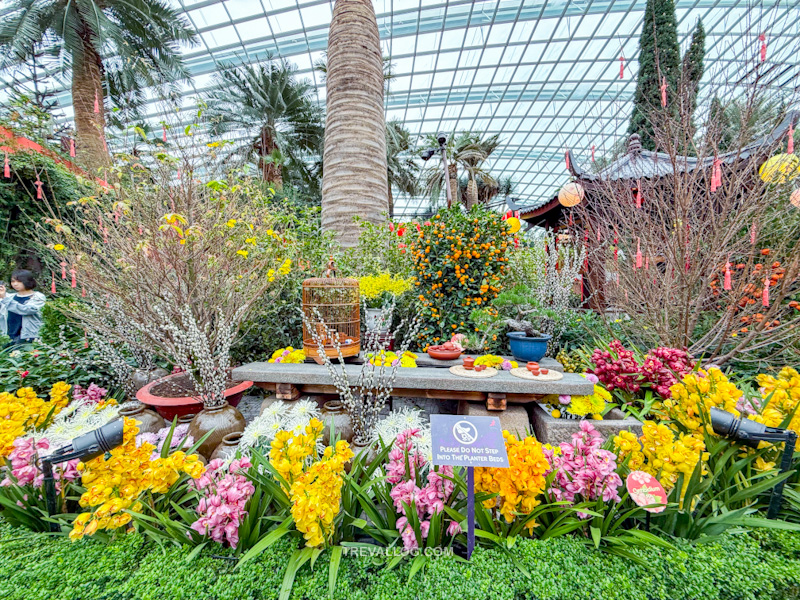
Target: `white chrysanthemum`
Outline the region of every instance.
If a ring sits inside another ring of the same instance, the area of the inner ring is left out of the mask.
[[[284,415],[287,409],[286,405],[283,401],[277,400],[270,405],[263,411],[262,415],[268,415],[276,419],[278,419]]]
[[[319,418],[320,414],[318,406],[315,402],[308,400],[298,400],[293,405],[290,412],[293,418],[301,419],[307,422],[314,418]]]
[[[38,438],[46,438],[50,444],[50,452],[70,443],[73,439],[98,428],[118,417],[119,406],[107,406],[101,409],[97,409],[95,404],[89,401],[71,403],[68,408],[54,417],[53,421],[45,431],[37,435]]]
[[[384,444],[389,445],[393,443],[398,434],[408,429],[419,429],[424,432],[429,429],[426,421],[423,417],[421,411],[415,409],[403,408],[390,412],[387,417],[377,423],[374,432],[373,441],[381,440]],[[428,431],[428,438],[431,436]]]
[[[266,410],[264,413],[249,423],[243,432],[239,447],[242,448],[249,448],[263,440],[269,441],[274,438],[275,433],[280,429],[280,423],[277,417]]]

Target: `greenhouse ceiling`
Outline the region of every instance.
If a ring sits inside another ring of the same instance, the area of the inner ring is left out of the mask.
[[[493,176],[512,179],[514,189],[512,196],[528,206],[546,202],[568,178],[562,156],[568,146],[582,162],[590,163],[593,145],[599,157],[624,135],[631,108],[638,65],[638,42],[645,6],[645,0],[486,0],[482,1],[380,0],[374,1],[385,56],[389,58],[394,76],[389,83],[385,106],[386,118],[402,121],[413,134],[466,131],[500,134],[503,143],[490,160]],[[313,80],[320,103],[325,103],[325,84],[313,66],[325,53],[333,2],[289,0],[171,0],[199,32],[200,45],[184,49],[185,60],[194,78],[182,97],[184,122],[188,123],[195,110],[195,97],[215,85],[213,76],[223,65],[260,62],[270,55],[284,58],[298,67],[299,76]],[[800,90],[800,0],[753,2],[741,0],[676,0],[680,38],[683,50],[699,18],[706,29],[706,69],[700,101],[714,93],[736,94],[736,86],[757,72],[768,95],[794,102]],[[413,215],[427,210],[429,198],[398,198],[395,205],[398,215]],[[154,98],[147,114],[154,123],[164,120],[165,104]],[[755,70],[761,34],[766,34],[769,49],[767,62]],[[57,96],[66,120],[71,117],[69,90]],[[620,79],[620,56],[625,71]]]

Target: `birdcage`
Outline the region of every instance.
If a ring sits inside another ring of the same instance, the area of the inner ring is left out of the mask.
[[[323,277],[307,279],[303,281],[303,311],[306,316],[303,326],[303,347],[305,355],[321,363],[321,353],[319,343],[315,340],[311,327],[316,331],[323,344],[325,354],[332,358],[338,355],[335,345],[337,340],[343,357],[357,356],[360,351],[360,296],[358,279],[336,278],[335,265],[331,259]]]

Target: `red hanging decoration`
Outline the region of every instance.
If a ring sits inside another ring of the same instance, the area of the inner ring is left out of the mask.
[[[732,290],[731,266],[730,259],[729,257],[725,267],[724,279],[723,290]]]
[[[618,238],[615,234],[614,241],[614,260],[618,262]]]
[[[763,33],[759,35],[759,39],[761,43],[760,52],[760,58],[762,63],[766,61],[767,51],[767,46],[766,37]]]
[[[660,87],[661,93],[661,101],[662,107],[667,107],[667,85],[665,77],[662,76],[662,83]]]
[[[11,176],[10,169],[10,165],[9,161],[8,152],[5,153],[4,166],[4,177],[6,178],[10,178]]]
[[[166,143],[167,141],[167,132],[165,124],[162,125],[163,130],[162,137],[163,142]]]
[[[51,293],[54,294],[56,293],[56,288],[55,277],[54,272],[51,271]]]
[[[585,298],[584,293],[584,278],[581,274],[580,279],[580,289],[581,301],[583,302]]]
[[[765,307],[769,307],[769,289],[770,281],[768,276],[765,279],[764,287],[762,293],[762,305]]]
[[[712,193],[716,192],[717,188],[716,169],[717,159],[715,155],[713,163],[711,175],[710,188],[710,192]]]
[[[595,160],[595,145],[592,145],[591,150],[591,160],[594,164]]]
[[[794,153],[794,132],[793,123],[790,123],[788,131],[787,153],[792,154]]]
[[[619,283],[619,273],[617,272],[615,274],[615,278],[616,284],[618,287]]]
[[[714,171],[713,176],[716,182],[716,187],[718,188],[722,186],[722,177],[721,164],[721,160],[715,157],[714,164]]]
[[[635,268],[638,269],[642,268],[642,255],[640,247],[640,238],[637,237],[637,249],[635,257]]]
[[[70,144],[69,155],[74,158],[76,155],[75,141],[74,138],[70,138]]]
[[[85,298],[86,297],[86,293],[85,288],[86,287],[82,286],[81,293],[81,297]]]
[[[71,275],[71,285],[72,289],[77,287],[76,282],[76,270],[73,266],[69,271]]]
[[[624,56],[621,55],[619,61],[620,59],[620,79],[624,79]]]
[[[635,201],[637,209],[642,207],[642,197],[640,189],[637,188],[636,192]]]
[[[751,226],[750,235],[750,240],[752,246],[756,243],[756,225],[755,218]]]
[[[649,268],[649,255],[645,255],[645,270],[648,270]]]
[[[94,101],[94,113],[100,113],[100,109],[98,92],[96,90]]]
[[[37,193],[36,198],[40,200],[43,198],[43,191],[42,193],[43,182],[40,181],[37,173],[37,179],[35,183],[33,184],[35,185],[37,189]]]
[[[566,164],[566,168],[569,172],[570,166],[570,161],[569,150],[568,150],[566,151],[565,152]]]
[[[597,241],[600,242],[601,242],[601,232],[599,228],[597,230]]]
[[[62,271],[62,279],[66,279],[67,278],[66,271],[67,264],[66,261],[62,261],[60,264]]]

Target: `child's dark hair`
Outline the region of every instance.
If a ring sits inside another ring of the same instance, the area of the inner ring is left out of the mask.
[[[18,281],[24,285],[26,290],[32,290],[37,287],[37,283],[32,272],[24,269],[16,270],[11,274],[11,279]]]

